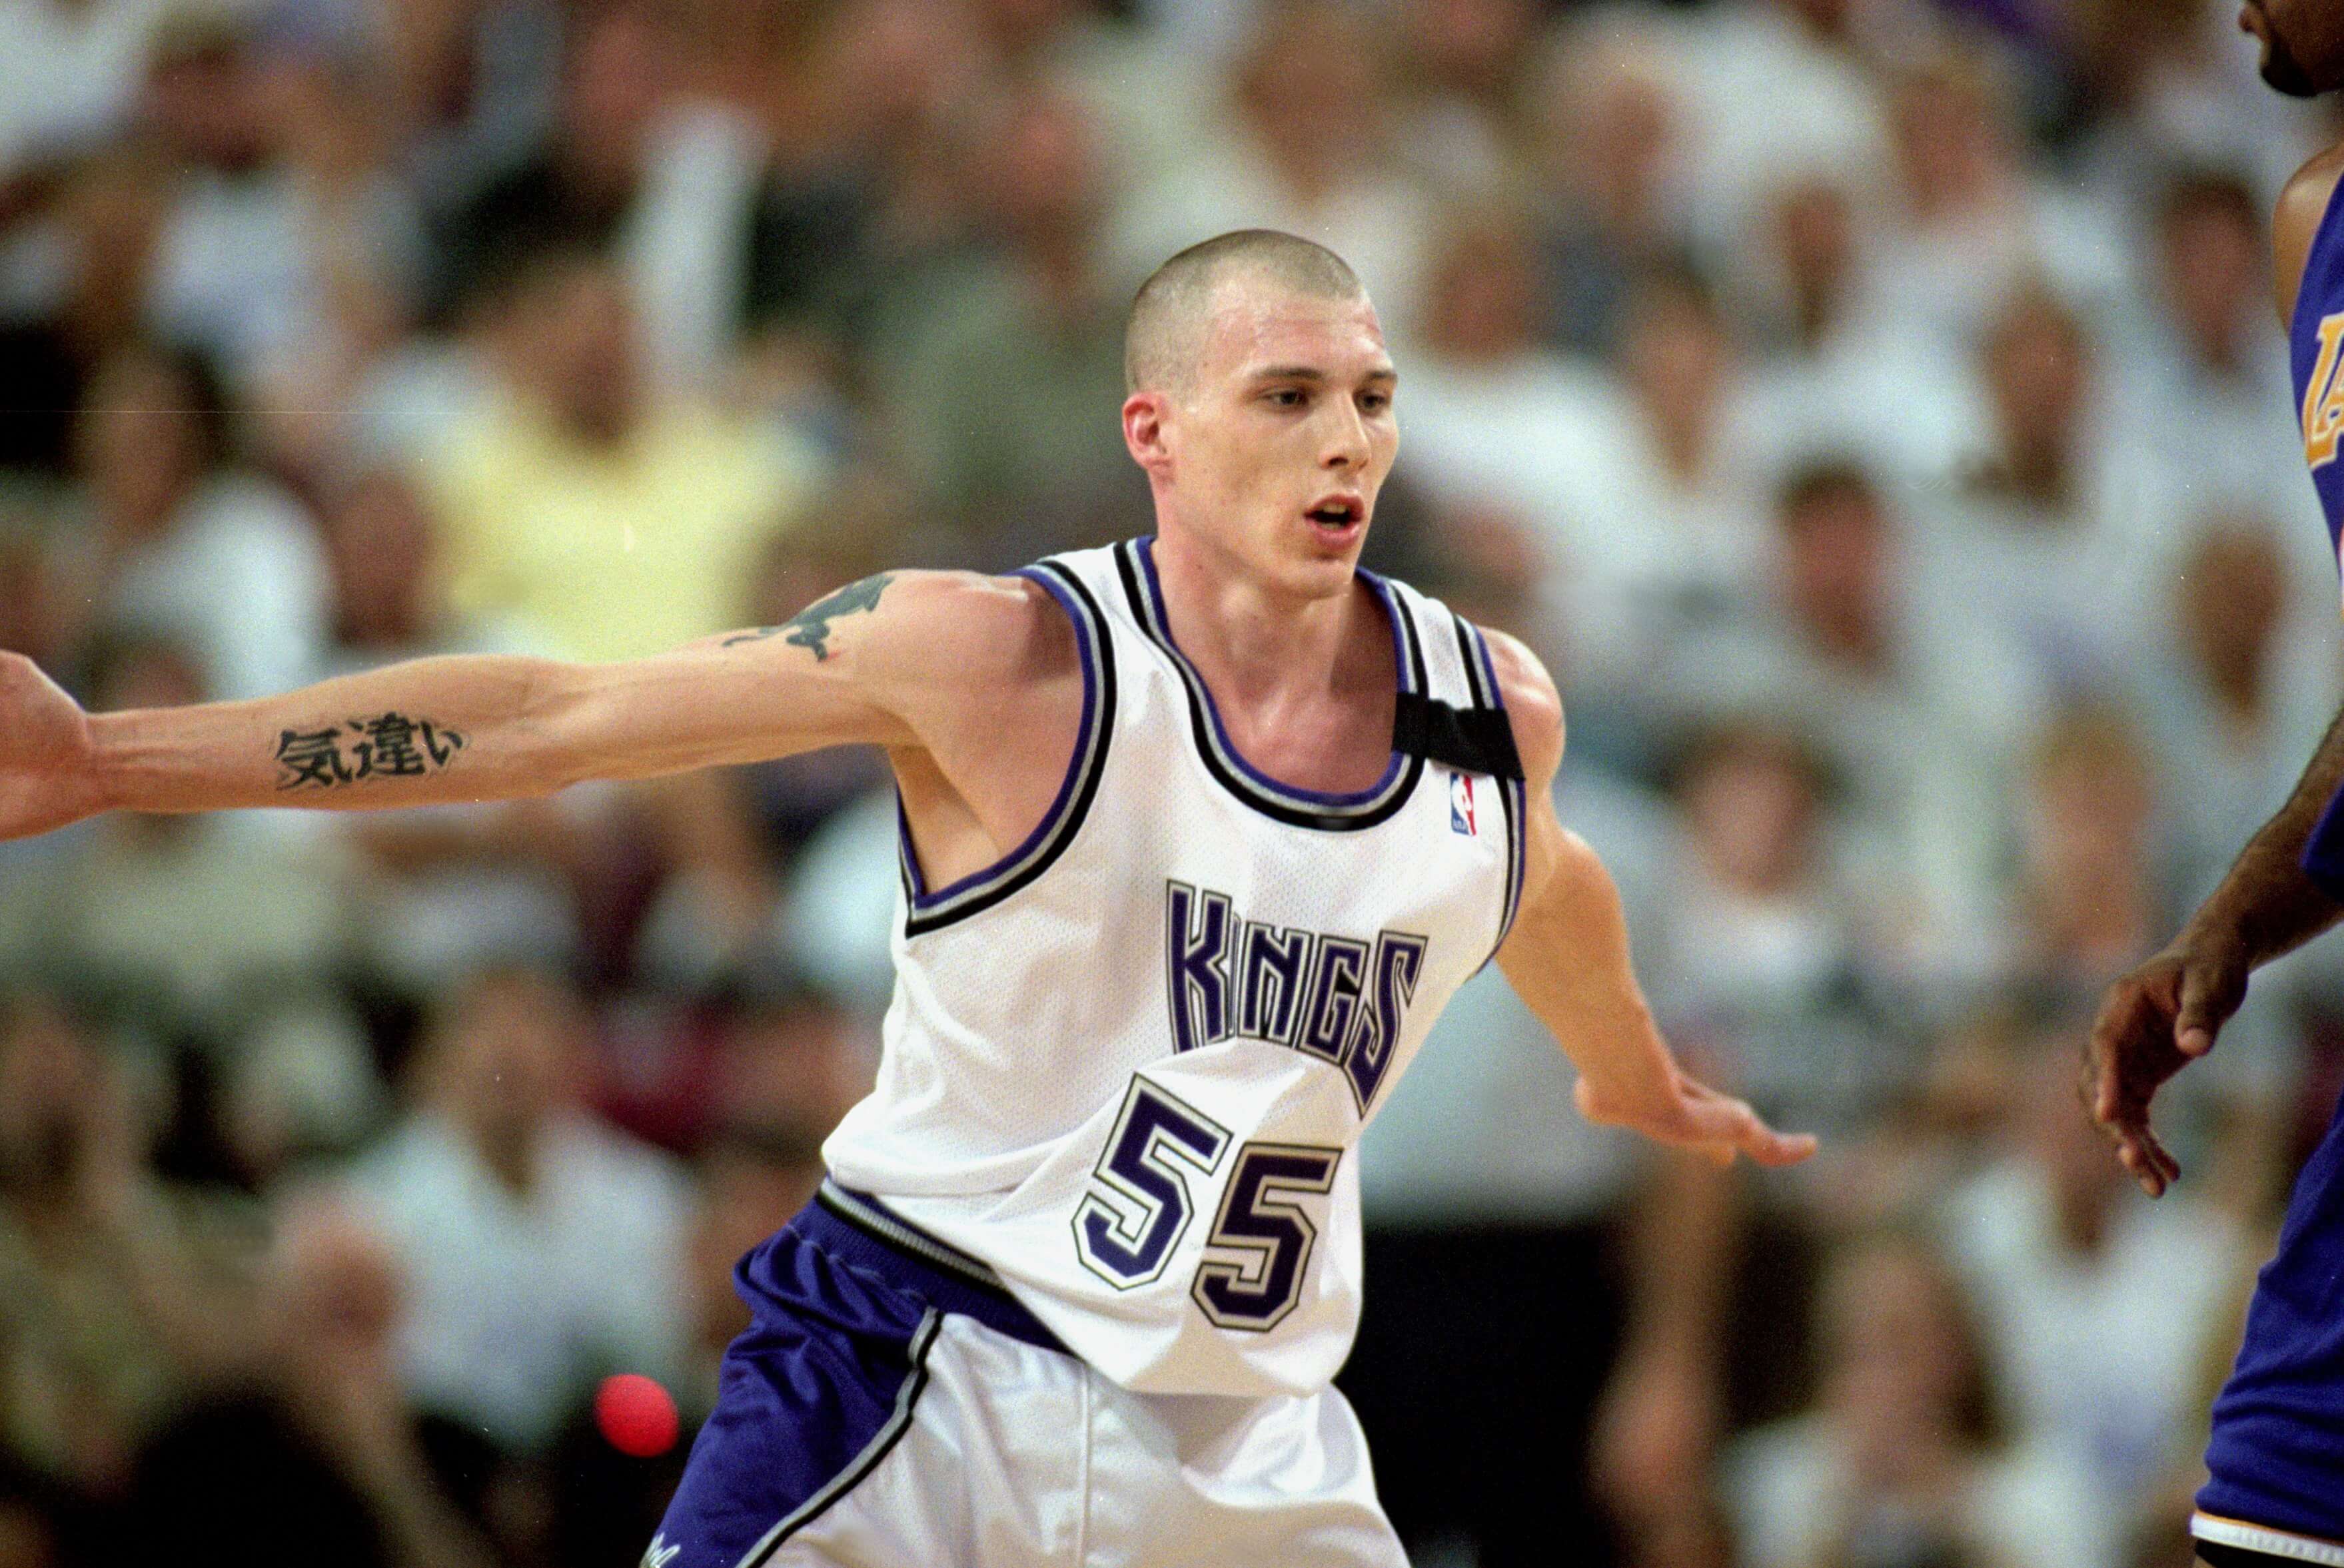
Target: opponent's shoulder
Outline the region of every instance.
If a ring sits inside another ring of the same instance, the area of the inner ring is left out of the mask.
[[[2288,180],[2278,199],[2273,220],[2276,300],[2282,327],[2290,329],[2303,274],[2339,182],[2344,176],[2344,141],[2314,154]]]
[[[1527,779],[1542,788],[1558,771],[1565,745],[1565,724],[1562,702],[1553,679],[1539,657],[1519,639],[1500,630],[1480,628],[1490,648],[1491,663]]]

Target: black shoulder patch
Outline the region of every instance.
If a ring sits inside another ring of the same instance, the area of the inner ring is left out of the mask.
[[[1458,769],[1519,782],[1525,777],[1507,713],[1495,708],[1460,709],[1417,693],[1402,691],[1396,696],[1393,749]]]

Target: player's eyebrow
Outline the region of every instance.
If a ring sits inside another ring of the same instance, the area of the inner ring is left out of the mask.
[[[1251,372],[1247,379],[1257,381],[1299,381],[1315,384],[1325,383],[1329,377],[1326,371],[1314,366],[1268,366]],[[1381,367],[1368,373],[1362,379],[1370,382],[1396,383],[1398,379],[1397,370],[1389,367]]]

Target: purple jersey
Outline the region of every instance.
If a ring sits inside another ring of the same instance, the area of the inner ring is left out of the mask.
[[[2344,442],[2344,225],[2339,225],[2339,204],[2331,199],[2306,262],[2290,332],[2290,359],[2308,466],[2326,518],[2333,555],[2344,549],[2344,462],[2339,462],[2339,442]],[[2307,844],[2302,859],[2306,871],[2329,895],[2344,900],[2344,794],[2329,803]]]
[[[2199,1536],[2317,1562],[2344,1562],[2330,1543],[2344,1543],[2344,1114],[2338,1115],[2296,1182],[2275,1256],[2260,1273],[2234,1372],[2216,1403],[2207,1461],[2211,1479],[2198,1497]],[[2323,506],[2333,547],[2344,530],[2344,203],[2330,202],[2308,260],[2290,334],[2292,364],[2311,475]],[[2305,869],[2331,896],[2344,897],[2344,796],[2329,806],[2305,850]]]
[[[2344,535],[2344,464],[2339,464],[2339,441],[2344,441],[2344,225],[2339,225],[2337,204],[2331,202],[2306,262],[2290,332],[2290,358],[2308,465],[2325,513],[2333,550]]]

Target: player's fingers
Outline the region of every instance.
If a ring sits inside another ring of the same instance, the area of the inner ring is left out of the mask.
[[[2092,1041],[2087,1038],[2080,1052],[2074,1089],[2079,1108],[2087,1120],[2096,1127],[2103,1121],[2100,1112],[2100,1085],[2101,1072],[2099,1054]]]
[[[2117,1154],[2120,1163],[2147,1194],[2153,1198],[2160,1195],[2159,1174],[2152,1170],[2137,1146],[2128,1141],[2121,1144]]]
[[[2160,1178],[2160,1189],[2179,1179],[2181,1169],[2177,1159],[2169,1152],[2152,1131],[2144,1129],[2141,1134],[2141,1147]]]
[[[1746,1103],[1720,1092],[1688,1078],[1682,1081],[1679,1097],[1673,1111],[1679,1136],[1686,1141],[1725,1146],[1730,1151],[1739,1148],[1750,1127],[1755,1122],[1755,1114]]]
[[[2117,1071],[2121,1040],[2132,1026],[2132,1019],[2139,1004],[2138,993],[2128,991],[2109,997],[2095,1024],[2086,1049],[2086,1105],[2091,1117],[2104,1127],[2112,1121],[2117,1107]]]
[[[2212,1047],[2217,1032],[2237,1003],[2227,978],[2209,965],[2193,962],[2182,971],[2178,1005],[2174,1022],[2174,1044],[2185,1056],[2201,1058]]]
[[[2151,1198],[2159,1197],[2180,1175],[2180,1166],[2152,1131],[2144,1127],[2128,1131],[2118,1147],[2118,1160]]]
[[[1814,1135],[1783,1133],[1771,1127],[1751,1111],[1740,1148],[1755,1162],[1766,1167],[1781,1167],[1797,1163],[1809,1158],[1816,1151],[1818,1142]]]
[[[1780,1168],[1800,1163],[1814,1156],[1819,1147],[1818,1140],[1812,1134],[1780,1134],[1768,1131],[1761,1143],[1744,1148],[1755,1163],[1771,1168]]]
[[[1813,1155],[1817,1143],[1812,1135],[1778,1133],[1768,1126],[1747,1103],[1688,1081],[1682,1110],[1689,1129],[1705,1143],[1723,1147],[1728,1164],[1736,1153],[1745,1154],[1759,1164],[1773,1167],[1795,1163]]]
[[[2144,1022],[2157,1016],[2154,1000],[2139,981],[2129,979],[2118,982],[2107,996],[2096,1020],[2087,1047],[2090,1088],[2089,1109],[2094,1119],[2105,1128],[2116,1121],[2122,1105],[2122,1066],[2127,1040],[2141,1030]]]

